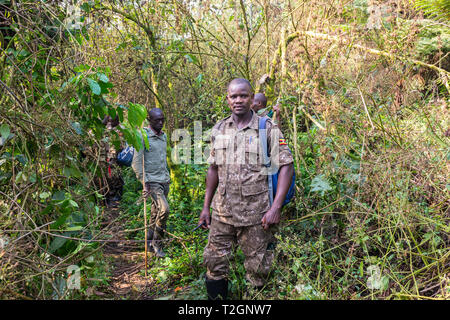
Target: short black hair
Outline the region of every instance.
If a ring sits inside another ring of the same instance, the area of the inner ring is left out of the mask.
[[[241,78],[236,78],[229,82],[227,89],[232,85],[237,84],[243,84],[247,85],[252,93],[253,93],[253,88],[251,84],[247,79]]]
[[[163,114],[162,110],[159,108],[153,108],[149,111],[148,116],[148,118],[151,119],[160,114]]]
[[[257,93],[254,95],[254,99],[261,102],[261,103],[265,108],[267,105],[267,99],[264,93]]]

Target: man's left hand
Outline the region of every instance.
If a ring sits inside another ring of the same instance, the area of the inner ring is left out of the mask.
[[[275,208],[271,208],[263,217],[261,221],[264,229],[267,230],[269,229],[270,225],[279,223],[281,218],[281,208],[277,209]]]

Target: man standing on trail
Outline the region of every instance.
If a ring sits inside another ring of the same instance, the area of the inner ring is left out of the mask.
[[[281,208],[289,188],[293,172],[293,158],[278,127],[271,120],[267,121],[268,150],[270,150],[272,164],[280,169],[277,192],[272,205],[270,205],[267,177],[267,169],[263,164],[259,138],[259,117],[251,108],[254,96],[252,87],[247,79],[233,79],[227,88],[227,101],[232,113],[230,116],[218,122],[214,127],[211,134],[211,151],[208,160],[210,166],[207,173],[204,205],[198,222],[210,230],[208,242],[203,254],[205,264],[207,268],[206,277],[206,287],[209,299],[227,298],[229,262],[235,244],[240,246],[245,256],[246,279],[252,288],[261,289],[264,285],[269,273],[273,259],[274,239],[274,227],[280,222]],[[209,213],[212,206],[212,215]]]
[[[144,180],[145,182],[143,196],[147,198],[150,194],[152,200],[150,225],[149,229],[148,238],[150,248],[154,250],[155,254],[159,257],[164,257],[163,242],[169,210],[169,206],[167,198],[169,192],[170,176],[167,163],[167,136],[162,130],[165,119],[162,110],[158,108],[152,108],[149,113],[149,127],[144,128],[147,134],[150,148],[148,150],[144,148],[138,152],[134,152],[132,167],[136,174],[139,181],[143,181],[142,156],[144,156]]]

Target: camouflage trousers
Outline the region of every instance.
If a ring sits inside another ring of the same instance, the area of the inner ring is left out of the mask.
[[[150,219],[149,228],[148,239],[153,241],[152,243],[156,246],[160,246],[163,239],[166,227],[167,219],[169,215],[169,206],[167,198],[169,191],[169,183],[150,183],[145,183],[148,187],[150,196],[152,201],[151,208],[151,215]]]
[[[256,287],[264,285],[270,272],[274,255],[274,233],[270,230],[264,230],[261,224],[251,226],[237,227],[219,221],[213,218],[211,221],[208,242],[203,254],[204,262],[207,268],[207,277],[212,280],[220,280],[228,277],[230,259],[233,251],[238,244],[245,256],[244,265],[246,272],[246,278],[249,283]]]

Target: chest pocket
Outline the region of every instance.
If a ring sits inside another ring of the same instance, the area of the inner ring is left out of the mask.
[[[246,138],[245,151],[245,162],[249,167],[250,170],[258,171],[261,169],[262,163],[262,158],[260,154],[260,150],[259,141],[257,136],[250,136]]]
[[[230,142],[230,137],[229,137],[225,135],[218,135],[215,140],[214,143],[214,147],[213,145],[215,156],[217,166],[218,165],[223,165],[227,163],[227,154],[228,154],[227,150],[229,146]]]

